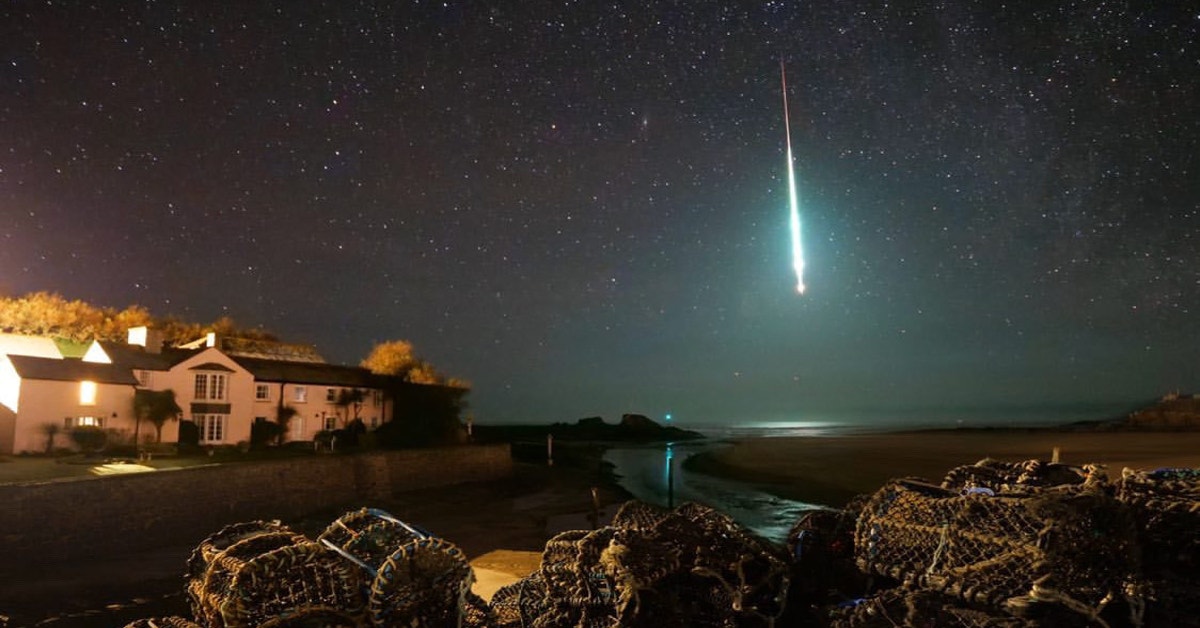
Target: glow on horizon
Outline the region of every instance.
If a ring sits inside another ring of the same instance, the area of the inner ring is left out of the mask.
[[[790,124],[787,97],[786,78],[784,63],[782,58],[780,62],[785,126],[786,148],[789,194],[789,224],[792,250],[793,266],[797,282],[796,288],[798,294],[804,294],[806,288],[803,277],[805,265],[801,233],[801,224],[799,212],[798,194],[794,170],[794,161],[790,137]]]

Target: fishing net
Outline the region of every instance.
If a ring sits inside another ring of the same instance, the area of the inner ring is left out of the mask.
[[[1026,628],[1040,625],[1033,621],[997,613],[988,609],[969,607],[961,601],[933,591],[898,588],[888,590],[867,598],[859,599],[835,607],[829,612],[828,624],[829,628],[895,628],[899,626],[950,628]]]
[[[320,544],[355,565],[368,582],[367,615],[372,625],[382,628],[394,626],[446,626],[461,625],[468,606],[467,600],[474,577],[465,555],[454,545],[377,509],[361,509],[347,514],[332,523],[318,538]]]
[[[913,480],[893,480],[873,495],[856,524],[855,561],[863,572],[895,578],[911,588],[938,591],[969,604],[1025,616],[1045,614],[1047,605],[1065,608],[1087,619],[1097,618],[1110,602],[1128,597],[1130,578],[1139,568],[1133,521],[1124,505],[1102,492],[1066,487],[1003,494],[969,493],[964,495]]]
[[[1102,467],[1093,465],[1077,466],[1033,460],[1018,462],[1005,462],[989,459],[983,459],[973,465],[960,466],[950,470],[940,486],[949,490],[964,491],[976,490],[983,493],[985,489],[994,493],[1025,490],[1032,488],[1045,488],[1069,485],[1099,485],[1106,481]]]
[[[672,511],[631,501],[619,509],[612,526],[593,531],[575,531],[559,534],[546,543],[539,571],[496,592],[490,605],[498,628],[548,628],[561,626],[606,627],[682,627],[771,626],[784,610],[789,580],[788,567],[777,549],[745,531],[729,517],[703,506],[688,503]]]
[[[362,580],[359,573],[338,556],[321,545],[307,540],[282,544],[283,539],[277,533],[268,533],[233,544],[228,551],[217,556],[200,586],[188,589],[195,592],[193,609],[198,620],[205,620],[210,627],[251,627],[282,617],[288,617],[315,607],[337,609],[345,615],[356,617],[362,614]],[[257,546],[256,541],[262,541],[262,547]]]
[[[788,606],[794,609],[810,609],[830,603],[844,601],[846,595],[860,595],[868,589],[866,578],[856,567],[854,559],[854,535],[857,518],[868,496],[860,496],[850,501],[843,510],[817,509],[806,512],[793,526],[785,539],[785,547],[791,566],[791,583]]]
[[[175,616],[167,616],[169,617],[149,618],[140,619],[125,625],[124,628],[201,628],[199,625],[187,619]]]
[[[1200,626],[1200,469],[1162,469],[1151,471],[1134,471],[1126,468],[1117,484],[1117,498],[1130,506],[1138,527],[1143,570],[1150,598],[1146,608],[1147,625]]]

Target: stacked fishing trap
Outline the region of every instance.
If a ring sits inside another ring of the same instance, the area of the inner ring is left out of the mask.
[[[784,612],[790,576],[783,554],[717,511],[693,503],[669,511],[638,502],[629,502],[619,510],[610,526],[593,531],[573,531],[560,534],[547,542],[539,571],[498,591],[490,602],[496,628],[546,628],[568,626],[607,628],[652,626],[656,628],[695,626],[702,627],[773,626]]]
[[[1117,483],[1116,497],[1129,506],[1138,526],[1146,594],[1149,599],[1146,610],[1146,626],[1200,626],[1200,469],[1163,469],[1152,471],[1134,471],[1127,468]]]
[[[489,604],[470,591],[474,573],[456,546],[383,511],[364,508],[336,519],[313,541],[275,521],[231,525],[203,540],[188,559],[186,589],[194,619],[174,617],[139,620],[126,628],[384,628],[393,626],[475,628],[740,628],[808,626],[980,628],[1200,626],[1200,470],[1127,471],[1114,483],[1100,469],[1034,461],[1009,463],[985,460],[951,470],[939,485],[914,478],[894,480],[840,509],[813,509],[798,520],[781,548],[752,534],[724,514],[696,503],[668,509],[634,501],[622,505],[608,527],[564,532],[547,541],[538,570],[496,592]]]

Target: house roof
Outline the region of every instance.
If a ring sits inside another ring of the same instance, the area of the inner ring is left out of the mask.
[[[167,371],[174,365],[195,354],[197,352],[164,347],[160,353],[153,353],[146,351],[143,347],[117,342],[102,341],[98,343],[115,365],[120,365],[128,369],[159,371]]]
[[[21,378],[26,379],[61,381],[93,381],[99,383],[137,385],[137,381],[127,367],[114,364],[87,362],[76,359],[55,359],[29,356],[11,355],[8,358]]]
[[[316,363],[293,362],[236,356],[229,356],[236,362],[252,374],[257,381],[279,382],[350,387],[378,387],[378,377],[365,368]]]
[[[13,334],[0,333],[0,354],[30,356],[59,359],[63,357],[54,340],[50,338]]]

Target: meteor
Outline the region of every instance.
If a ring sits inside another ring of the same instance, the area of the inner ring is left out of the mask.
[[[790,218],[789,222],[792,248],[793,266],[797,282],[796,289],[799,294],[804,294],[806,287],[804,283],[803,274],[805,265],[803,251],[797,189],[794,168],[794,161],[790,137],[790,126],[787,95],[785,66],[782,58],[780,61],[785,129],[790,211]]]

